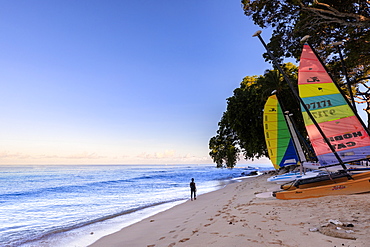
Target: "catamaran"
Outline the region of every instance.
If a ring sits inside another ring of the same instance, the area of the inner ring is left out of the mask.
[[[349,163],[370,158],[370,138],[367,129],[359,117],[350,106],[348,102],[330,76],[327,72],[323,64],[309,44],[305,44],[302,51],[300,62],[298,79],[299,95],[306,107],[301,109],[309,137],[318,159],[322,167],[328,167],[335,166],[344,162]],[[370,191],[370,172],[352,175],[350,175],[345,168],[341,173],[325,177],[299,180],[299,183],[290,184],[283,186],[284,191],[278,191],[273,194],[279,199],[299,199],[332,195],[361,193]],[[309,115],[307,108],[325,135],[324,137]],[[327,145],[329,140],[331,147]]]
[[[324,167],[339,165],[343,167],[343,177],[348,177],[347,181],[338,183],[333,179],[324,180],[318,183],[331,181],[329,185],[324,185],[312,183],[309,188],[273,192],[277,199],[299,199],[332,195],[347,194],[352,194],[366,192],[370,192],[370,172],[362,173],[362,178],[356,178],[348,173],[344,162],[350,163],[356,161],[370,159],[370,137],[367,129],[355,111],[350,107],[348,102],[330,76],[327,72],[324,65],[307,42],[302,51],[298,78],[299,84],[300,95],[299,95],[288,77],[280,66],[261,36],[261,30],[251,36],[259,38],[276,67],[284,77],[294,96],[301,105],[304,113],[305,124],[319,160],[320,164],[324,164]]]
[[[266,145],[268,150],[269,157],[275,169],[278,169],[286,166],[290,166],[300,164],[306,161],[302,148],[292,124],[288,116],[285,116],[280,104],[276,95],[275,94],[268,97],[264,107],[263,122]],[[319,171],[315,171],[303,173],[302,170],[296,171],[274,176],[267,179],[268,182],[285,183],[299,179],[315,177],[323,173]]]

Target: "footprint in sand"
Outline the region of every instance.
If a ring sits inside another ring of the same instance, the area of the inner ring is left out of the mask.
[[[247,239],[247,241],[254,242],[254,243],[258,243],[258,241],[256,240],[251,239]]]
[[[172,247],[175,246],[176,243],[174,242],[170,244],[169,243],[168,247]]]
[[[184,238],[178,241],[181,242],[185,242],[191,239],[189,238]]]
[[[154,244],[150,245],[147,245],[147,247],[154,247],[156,245]]]
[[[168,233],[173,233],[177,231],[173,230]]]
[[[270,241],[267,243],[272,244],[282,245],[282,241],[280,240],[272,240],[274,241]]]
[[[212,224],[205,224],[204,227],[207,227],[211,225]]]
[[[165,237],[162,237],[158,240],[162,240],[166,238]]]

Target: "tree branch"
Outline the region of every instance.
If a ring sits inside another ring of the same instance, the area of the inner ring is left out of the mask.
[[[362,15],[351,13],[345,13],[341,12],[327,4],[323,3],[319,3],[318,1],[313,2],[318,6],[320,6],[327,9],[324,9],[307,6],[305,6],[300,0],[300,4],[302,11],[310,12],[318,17],[327,21],[331,21],[342,25],[346,25],[358,27],[360,26],[363,27],[367,27],[369,26],[370,18],[367,17]]]

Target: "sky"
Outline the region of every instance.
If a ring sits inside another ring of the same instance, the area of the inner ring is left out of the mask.
[[[0,164],[212,164],[208,147],[209,139],[216,134],[218,123],[226,107],[226,99],[231,96],[245,76],[260,75],[272,66],[261,57],[265,50],[256,38],[251,35],[259,29],[243,12],[240,0],[165,1],[73,0],[44,1],[40,0],[20,0],[16,1],[1,1],[0,28]],[[265,30],[262,34],[266,41],[270,38],[271,32]],[[268,159],[262,159],[256,163],[270,164]],[[242,160],[241,165],[251,162]]]

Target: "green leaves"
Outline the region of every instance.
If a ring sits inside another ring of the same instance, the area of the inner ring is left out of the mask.
[[[238,146],[239,141],[236,134],[230,126],[225,116],[228,113],[224,113],[223,117],[219,123],[219,128],[216,136],[211,138],[209,142],[209,149],[211,150],[209,154],[218,167],[223,167],[224,162],[227,167],[232,168],[236,165],[239,156],[240,150]]]
[[[228,167],[233,167],[238,159],[240,152],[242,152],[244,157],[248,159],[253,159],[268,156],[264,137],[263,124],[263,110],[265,102],[270,95],[272,91],[276,90],[286,108],[292,112],[297,114],[303,130],[304,127],[299,110],[299,104],[295,101],[287,84],[277,70],[267,70],[263,76],[249,76],[245,77],[238,88],[234,90],[234,95],[227,99],[227,109],[219,123],[219,128],[215,137],[211,138],[208,146],[211,150],[210,155],[218,167],[222,167],[224,163]],[[293,82],[297,82],[297,67],[290,63],[283,65],[283,68]]]
[[[344,41],[344,47],[343,51],[346,62],[347,69],[352,81],[369,75],[370,71],[370,41],[370,1],[346,0],[338,1],[332,0],[241,0],[246,15],[251,17],[255,24],[262,28],[273,27],[273,33],[268,46],[272,51],[273,55],[281,60],[287,57],[291,57],[298,60],[301,52],[301,48],[300,39],[306,35],[311,35],[310,42],[318,52],[322,58],[326,58],[330,70],[337,80],[343,76],[340,66],[340,61],[338,56],[332,56],[336,51],[331,44],[338,41]],[[268,60],[268,56],[263,56]]]

